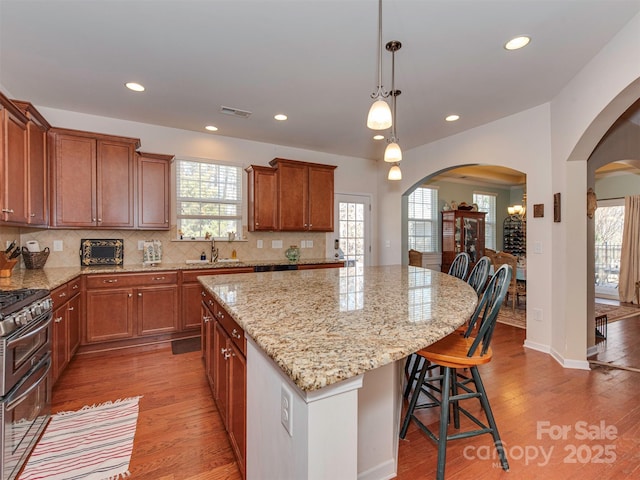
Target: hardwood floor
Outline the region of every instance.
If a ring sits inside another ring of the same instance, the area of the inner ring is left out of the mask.
[[[533,479],[593,480],[640,478],[640,373],[601,367],[588,371],[564,369],[548,355],[523,348],[524,330],[498,323],[494,337],[494,360],[480,369],[508,455],[511,469],[508,473],[495,466],[491,438],[487,435],[450,442],[447,450],[446,479]],[[76,357],[63,375],[54,391],[54,411],[75,410],[85,405],[140,395],[140,413],[130,468],[132,480],[196,480],[241,479],[228,441],[206,382],[199,352],[172,356],[169,346],[143,351],[93,354]],[[400,442],[398,480],[435,479],[436,445],[412,424],[406,439]],[[576,428],[577,421],[592,429],[605,427],[610,438],[581,439]],[[553,434],[560,428],[570,429],[564,438],[552,438],[538,426],[544,421]],[[423,419],[429,424],[436,420],[435,412],[423,412]],[[547,456],[545,461],[541,455],[542,449]],[[610,342],[614,334],[610,329]]]

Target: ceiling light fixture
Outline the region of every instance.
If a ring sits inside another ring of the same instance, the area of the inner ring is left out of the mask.
[[[273,118],[279,121],[284,121],[288,119],[287,115],[281,114],[276,114]]]
[[[460,116],[456,114],[451,114],[453,115],[447,115],[449,116],[445,117],[445,121],[449,122],[453,122],[459,120]]]
[[[388,175],[388,180],[390,180],[397,181],[402,179],[402,173],[400,168],[398,164],[394,164],[390,169]]]
[[[205,128],[206,130],[214,132],[219,130],[218,129],[218,128],[212,125],[207,125]]]
[[[385,138],[384,135],[380,134],[377,134],[373,136],[373,139],[376,140],[381,140]]]
[[[509,216],[515,217],[521,220],[526,221],[526,194],[523,194],[522,203],[521,205],[519,204],[514,205],[507,208]]]
[[[396,115],[396,110],[397,96],[401,94],[401,91],[395,89],[395,52],[401,48],[402,46],[401,42],[393,40],[386,44],[386,49],[392,53],[392,83],[390,95],[392,96],[392,123],[391,136],[388,141],[389,142],[385,150],[384,157],[384,162],[395,163],[402,161],[402,152],[398,142],[396,127],[397,120]]]
[[[507,42],[504,46],[505,49],[511,51],[520,49],[526,46],[530,43],[530,37],[525,35],[521,35],[513,38]]]
[[[378,82],[377,89],[371,94],[371,98],[375,99],[369,111],[367,119],[367,127],[374,130],[383,130],[392,126],[392,117],[390,108],[388,104],[384,99],[389,96],[389,92],[385,91],[382,84],[382,0],[379,0],[378,23],[378,58],[377,62],[378,70]]]
[[[141,92],[145,91],[145,87],[142,85],[138,83],[134,82],[128,82],[124,85],[129,89],[136,92]]]

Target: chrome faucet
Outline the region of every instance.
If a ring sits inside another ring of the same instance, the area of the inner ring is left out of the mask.
[[[211,250],[210,263],[214,263],[217,262],[218,258],[218,253],[219,255],[218,249],[215,245],[215,240],[212,236],[211,241]]]

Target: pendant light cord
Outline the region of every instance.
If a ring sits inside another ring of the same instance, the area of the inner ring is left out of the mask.
[[[379,0],[378,21],[378,56],[377,60],[378,76],[378,80],[377,89],[371,94],[371,98],[384,97],[388,97],[389,93],[383,90],[382,79],[382,0]]]

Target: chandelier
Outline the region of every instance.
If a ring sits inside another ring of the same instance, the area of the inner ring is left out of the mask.
[[[388,177],[389,180],[402,180],[401,171],[398,164],[402,159],[402,152],[398,143],[397,130],[397,123],[396,110],[397,96],[401,94],[400,90],[395,89],[395,52],[399,50],[402,46],[401,42],[395,40],[386,43],[386,50],[392,52],[392,83],[390,95],[392,96],[392,122],[391,135],[384,153],[384,161],[390,163],[394,163],[389,172]]]
[[[516,204],[508,207],[507,209],[509,216],[515,217],[519,219],[524,221],[526,218],[526,194],[523,194],[522,204]]]
[[[367,121],[367,127],[374,130],[384,130],[392,126],[392,116],[390,108],[388,104],[384,99],[389,96],[389,92],[386,92],[382,84],[382,0],[379,0],[378,19],[378,60],[377,58],[378,82],[377,88],[370,96],[375,100],[369,111]]]

